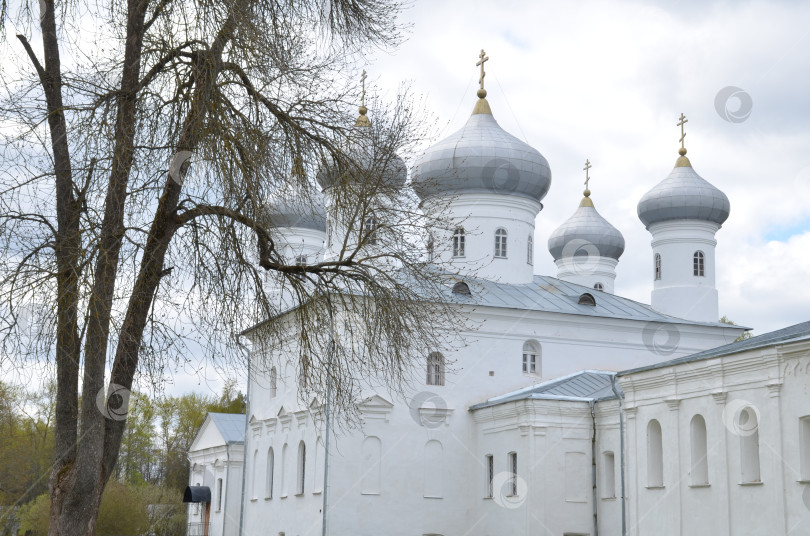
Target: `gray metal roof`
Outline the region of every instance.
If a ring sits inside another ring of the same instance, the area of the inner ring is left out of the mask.
[[[412,174],[412,188],[423,199],[436,195],[455,195],[465,193],[488,193],[523,196],[538,201],[542,200],[548,192],[551,182],[551,171],[547,161],[540,152],[502,129],[492,115],[485,113],[474,113],[461,129],[430,147],[415,163]]]
[[[322,193],[318,192],[311,199],[299,198],[289,194],[277,197],[268,203],[267,212],[268,218],[273,226],[279,228],[303,228],[326,232],[326,215]]]
[[[245,434],[246,414],[230,414],[209,412],[208,415],[221,434],[227,444],[244,442]]]
[[[391,152],[388,140],[378,139],[378,133],[371,127],[355,127],[352,132],[352,136],[342,149],[344,156],[342,164],[344,169],[338,169],[333,158],[322,165],[315,178],[324,191],[340,181],[349,180],[379,181],[379,186],[396,189],[402,188],[407,180],[407,168],[403,159]]]
[[[637,211],[639,219],[648,227],[653,224],[664,221],[683,219],[702,220],[722,224],[728,218],[730,211],[730,202],[724,193],[697,174],[686,157],[681,157],[672,171],[667,177],[642,197],[638,204]]]
[[[667,367],[679,364],[709,359],[749,350],[767,347],[810,339],[810,320],[778,330],[694,354],[652,365],[623,371],[617,374],[621,376],[643,371]]]
[[[491,398],[484,402],[469,407],[470,411],[518,400],[541,400],[594,401],[612,399],[617,398],[611,386],[611,380],[615,376],[615,372],[585,370],[570,375],[544,382],[534,386]],[[621,396],[622,392],[617,383],[616,388]]]
[[[448,302],[463,304],[579,315],[588,316],[667,323],[714,326],[729,326],[718,322],[698,322],[674,317],[657,312],[648,305],[615,295],[547,276],[535,275],[532,282],[527,284],[507,284],[488,280],[442,274],[444,293]],[[452,293],[453,283],[464,280],[467,284],[471,292],[469,296]],[[583,293],[589,293],[595,298],[596,306],[582,305],[577,302]]]
[[[548,249],[555,260],[565,257],[597,256],[606,257],[618,260],[625,248],[625,241],[620,231],[603,218],[591,204],[584,200],[575,213],[554,231],[550,235],[548,242]]]

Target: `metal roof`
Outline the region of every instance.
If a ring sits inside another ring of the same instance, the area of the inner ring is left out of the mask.
[[[532,282],[527,284],[507,284],[488,280],[465,277],[444,275],[449,279],[444,292],[447,302],[483,306],[610,318],[636,320],[640,321],[712,326],[730,326],[716,322],[698,322],[674,317],[655,311],[648,305],[588,287],[560,280],[552,277],[535,275]],[[469,287],[471,295],[453,294],[452,287],[456,282],[463,280]],[[595,298],[596,306],[582,305],[577,302],[583,293],[591,294]]]
[[[740,341],[735,342],[712,349],[660,363],[619,372],[618,375],[622,376],[638,372],[657,369],[679,364],[709,359],[749,350],[767,347],[810,339],[810,321],[808,321]]]
[[[235,414],[217,413],[209,412],[208,415],[221,434],[226,444],[235,443],[243,443],[245,438],[245,414]]]
[[[611,381],[616,372],[586,370],[545,382],[534,386],[491,398],[484,402],[469,407],[470,411],[518,400],[557,400],[586,402],[613,399],[617,398],[611,386]],[[616,385],[617,391],[622,394],[621,389]]]
[[[555,260],[565,257],[606,257],[618,260],[625,248],[625,241],[620,231],[601,216],[592,204],[589,198],[584,198],[583,202],[572,216],[551,233],[548,240],[548,249]],[[585,204],[586,199],[589,204]]]

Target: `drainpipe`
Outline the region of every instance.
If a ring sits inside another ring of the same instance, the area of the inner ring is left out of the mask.
[[[621,492],[622,536],[626,536],[626,508],[625,503],[626,499],[625,495],[625,442],[624,423],[622,397],[617,390],[615,382],[616,378],[615,373],[611,378],[611,387],[618,400],[619,406],[620,430],[620,465],[621,487]]]
[[[251,353],[239,339],[237,335],[236,340],[237,345],[247,354],[247,378],[246,397],[245,420],[243,447],[242,477],[240,503],[239,531],[239,535],[243,536],[244,532],[243,522],[244,520],[246,477],[246,471],[248,456],[248,434],[251,399]]]
[[[593,511],[593,532],[594,536],[598,536],[598,505],[597,501],[598,497],[597,484],[597,474],[596,453],[597,449],[596,444],[596,431],[597,433],[595,415],[595,402],[592,398],[589,403],[592,421],[592,489]]]

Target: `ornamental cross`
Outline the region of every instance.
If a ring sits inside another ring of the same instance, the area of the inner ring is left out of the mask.
[[[675,125],[681,127],[681,136],[680,141],[683,150],[685,148],[684,143],[685,138],[684,125],[688,120],[682,112],[679,119],[679,122]]]
[[[582,169],[586,171],[586,175],[585,186],[587,190],[588,188],[588,184],[590,179],[589,174],[589,170],[592,166],[588,159],[586,159],[586,163],[584,168]]]
[[[480,60],[476,64],[476,66],[480,66],[480,75],[479,79],[480,89],[484,89],[485,68],[484,63],[490,59],[485,55],[485,51],[482,49],[479,55]]]
[[[365,87],[365,81],[367,76],[365,70],[362,71],[361,80],[362,89],[361,96],[361,106],[365,106],[365,96],[366,92]]]

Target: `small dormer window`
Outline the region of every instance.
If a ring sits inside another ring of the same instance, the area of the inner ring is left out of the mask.
[[[506,258],[507,254],[507,231],[502,228],[498,228],[495,233],[495,252],[494,256],[497,258]]]
[[[600,282],[598,282],[594,284],[594,289],[599,291],[603,291],[604,289],[604,287],[602,283]]]
[[[458,294],[468,296],[472,295],[468,285],[468,284],[462,281],[463,282],[458,282],[453,285],[452,291],[454,294]]]
[[[578,304],[592,306],[596,306],[596,301],[593,295],[589,293],[583,293],[578,300]]]

